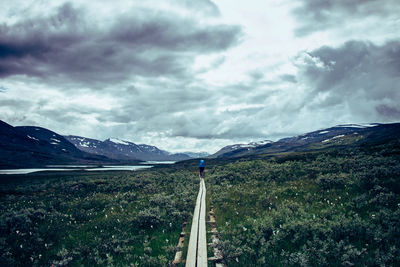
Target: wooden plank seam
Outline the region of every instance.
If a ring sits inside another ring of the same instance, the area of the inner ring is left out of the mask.
[[[205,202],[206,194],[206,190],[204,182],[204,179],[201,179],[199,188],[199,192],[196,200],[196,204],[194,212],[188,249],[187,257],[185,266],[190,267],[207,267],[207,258],[206,235],[205,217],[206,201]]]

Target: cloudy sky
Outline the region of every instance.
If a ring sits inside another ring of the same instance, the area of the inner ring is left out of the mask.
[[[268,139],[274,140],[344,123],[400,122],[400,0],[251,0],[243,1],[221,0],[140,0],[88,1],[12,0],[0,8],[0,119],[12,125],[35,125],[45,127],[64,135],[71,134],[104,140],[109,137],[115,137],[139,143],[151,144],[170,151],[203,151],[214,152],[224,145]]]

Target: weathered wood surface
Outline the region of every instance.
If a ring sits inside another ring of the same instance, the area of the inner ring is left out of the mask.
[[[208,244],[213,248],[214,256],[207,259],[210,261],[212,261],[215,263],[215,267],[226,267],[226,265],[222,263],[223,258],[222,251],[219,250],[218,245],[220,243],[220,239],[219,234],[216,227],[217,227],[215,217],[214,207],[211,204],[211,209],[209,213],[210,217],[209,224],[211,225],[211,229],[210,233],[212,233],[211,238],[212,243]]]
[[[187,255],[186,260],[186,267],[207,267],[207,253],[206,230],[206,189],[204,179],[201,179],[200,182],[199,192],[196,200],[196,204],[194,212],[193,217]]]
[[[185,221],[179,238],[177,247],[177,251],[175,255],[174,260],[171,265],[172,267],[177,265],[182,262],[183,251],[182,251],[184,243],[185,237],[185,232],[184,232],[186,227],[186,223]]]
[[[198,249],[197,266],[207,266],[207,249],[206,228],[206,189],[204,181],[204,179],[201,179],[201,185],[203,188],[203,195],[201,199],[201,204],[199,222],[199,230],[198,245]]]

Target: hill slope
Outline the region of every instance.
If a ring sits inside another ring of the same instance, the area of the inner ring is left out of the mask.
[[[0,120],[0,168],[36,167],[53,164],[64,164],[93,163],[97,164],[106,162],[115,163],[115,160],[111,160],[103,156],[89,154],[78,149],[62,136],[45,128],[28,126],[18,127],[14,127]]]
[[[190,159],[191,157],[185,154],[172,154],[166,151],[158,149],[157,147],[144,144],[136,144],[132,142],[122,140],[114,138],[110,138],[103,141],[88,138],[79,136],[74,136],[70,135],[64,137],[76,146],[75,147],[83,151],[94,154],[106,156],[110,158],[121,160],[131,160],[133,159],[149,161],[176,161]]]
[[[252,147],[238,147],[235,149],[224,148],[210,157],[219,158],[232,158],[262,154],[273,154],[291,152],[309,151],[325,149],[338,146],[349,146],[360,145],[366,143],[384,142],[396,136],[400,135],[400,123],[395,123],[391,124],[379,124],[357,125],[358,124],[341,125],[300,135],[293,137],[280,139],[279,141],[273,142],[263,145]]]
[[[400,144],[399,131],[395,135],[396,126],[376,129],[360,142],[350,146],[332,146],[327,149],[304,152],[283,153],[276,157],[255,159],[250,157],[231,159],[231,164],[208,164],[207,181],[207,192],[210,194],[222,242],[220,246],[226,265],[231,267],[242,266],[400,266]],[[213,159],[214,162],[226,159]]]

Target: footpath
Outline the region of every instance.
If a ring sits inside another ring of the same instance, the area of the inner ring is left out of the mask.
[[[197,266],[200,267],[207,266],[207,254],[206,221],[206,189],[203,177],[200,181],[200,186],[196,202],[191,229],[187,255],[186,262],[187,267],[193,267]]]
[[[200,184],[193,216],[186,260],[186,267],[207,267],[209,261],[212,262],[212,266],[220,267],[224,267],[225,265],[221,263],[222,259],[222,253],[216,246],[219,242],[219,235],[216,228],[214,209],[212,205],[209,214],[209,221],[206,221],[206,186],[203,178],[200,178]],[[184,229],[183,229],[178,242],[178,252],[177,252],[172,266],[176,266],[180,263],[183,263],[182,256],[182,251],[184,240]],[[211,246],[213,251],[214,257],[208,257],[207,252],[207,246]],[[211,243],[207,244],[207,234],[211,234]],[[211,231],[207,232],[206,223],[210,223]],[[185,229],[186,224],[184,226]]]

